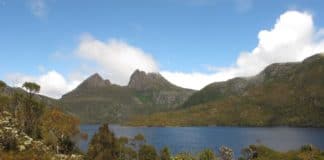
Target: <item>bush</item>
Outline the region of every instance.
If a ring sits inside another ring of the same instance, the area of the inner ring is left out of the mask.
[[[183,152],[185,153],[180,153],[176,155],[176,156],[171,159],[173,160],[195,160],[195,158],[189,153],[187,153]]]
[[[138,154],[139,160],[157,160],[158,158],[157,152],[156,151],[154,147],[150,145],[142,145],[140,149]]]
[[[233,151],[233,150],[227,147],[223,146],[219,149],[220,155],[222,160],[233,160],[233,154],[234,156]]]
[[[0,112],[4,111],[9,109],[10,98],[9,97],[0,95]]]
[[[301,151],[304,152],[309,152],[314,150],[314,146],[310,144],[305,144],[307,145],[303,145],[301,148]]]
[[[5,137],[0,137],[0,146],[2,146],[5,151],[17,150],[18,143],[17,140],[14,135],[10,134],[6,134],[9,136]]]
[[[250,147],[245,148],[244,147],[241,151],[242,158],[241,156],[240,159],[245,160],[250,160],[254,159],[258,157],[258,152],[257,154],[256,146],[252,145],[248,146]]]
[[[199,156],[199,160],[216,160],[217,159],[215,155],[212,150],[208,149],[206,149],[200,153]]]
[[[58,145],[58,139],[54,134],[53,132],[49,131],[50,132],[46,132],[46,135],[44,132],[43,136],[42,134],[43,140],[45,144],[46,145],[50,147],[55,150],[57,145]]]
[[[132,160],[137,159],[137,152],[136,152],[130,147],[126,147],[124,146],[120,148],[120,151],[119,160]]]
[[[59,152],[63,154],[69,154],[73,152],[75,145],[73,141],[68,137],[62,137],[64,138],[60,138],[58,142],[59,148]]]
[[[163,160],[171,160],[171,156],[170,153],[169,148],[165,147],[160,151],[160,159]]]

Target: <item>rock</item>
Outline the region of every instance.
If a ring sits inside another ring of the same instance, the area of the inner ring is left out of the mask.
[[[11,116],[11,113],[7,112],[8,111],[4,111],[1,113],[5,116]]]
[[[20,152],[23,151],[27,150],[25,149],[27,148],[23,145],[19,145],[18,148]]]
[[[95,73],[95,74],[91,76],[78,86],[85,89],[90,88],[98,88],[110,86],[111,84],[109,80],[105,80],[97,73]]]
[[[30,146],[32,141],[28,140],[26,142],[25,140],[23,144],[27,146],[28,146],[29,144]]]
[[[158,73],[146,73],[143,71],[137,70],[131,75],[128,87],[134,89],[138,91],[143,91],[151,89],[157,89],[162,87],[172,87],[172,84],[170,83],[165,79]]]
[[[51,160],[82,160],[85,158],[81,155],[74,155],[76,154],[68,155],[61,154],[57,154],[51,158],[53,159]]]
[[[4,127],[4,129],[8,131],[13,129],[10,127]]]

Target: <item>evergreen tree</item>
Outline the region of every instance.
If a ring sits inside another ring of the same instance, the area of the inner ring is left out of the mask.
[[[163,160],[171,160],[171,157],[170,152],[168,147],[164,147],[160,152],[160,159]]]
[[[99,128],[99,132],[94,135],[89,145],[88,152],[89,159],[94,160],[117,160],[119,156],[118,157],[119,150],[118,141],[114,134],[114,133],[109,130],[108,124],[104,124]]]
[[[158,158],[157,152],[156,151],[154,147],[150,145],[142,145],[140,149],[139,150],[138,157],[139,155],[139,160],[157,160]]]

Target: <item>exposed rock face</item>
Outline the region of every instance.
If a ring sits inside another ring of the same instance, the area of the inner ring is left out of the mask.
[[[128,87],[134,89],[138,91],[142,91],[156,89],[167,89],[176,87],[174,86],[158,73],[146,73],[143,71],[137,70],[131,75]]]
[[[97,73],[94,74],[87,79],[82,83],[80,84],[78,88],[85,88],[83,89],[92,88],[96,88],[105,87],[111,85],[110,81],[109,80],[105,80]]]
[[[174,85],[168,81],[162,76],[158,73],[146,73],[143,71],[137,70],[131,75],[128,87],[137,91],[143,96],[150,97],[152,98],[152,102],[156,105],[164,105],[168,107],[172,106],[176,106],[181,104],[194,92],[191,90],[182,88]]]

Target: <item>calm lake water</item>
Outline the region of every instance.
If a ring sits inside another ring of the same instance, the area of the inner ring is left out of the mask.
[[[167,146],[171,149],[172,153],[178,153],[184,151],[195,153],[205,148],[210,148],[217,151],[220,146],[223,145],[227,146],[233,149],[236,157],[240,154],[241,149],[251,144],[263,144],[279,151],[286,151],[299,148],[304,144],[312,144],[324,150],[324,128],[301,128],[279,127],[252,128],[230,127],[149,127],[128,127],[116,125],[111,125],[110,128],[114,131],[117,136],[122,136],[133,137],[140,133],[144,135],[148,143],[154,145],[157,149],[161,149],[162,147]],[[79,141],[79,147],[86,152],[89,141],[98,129],[100,125],[81,125],[81,132],[87,132],[89,137],[87,141]]]

